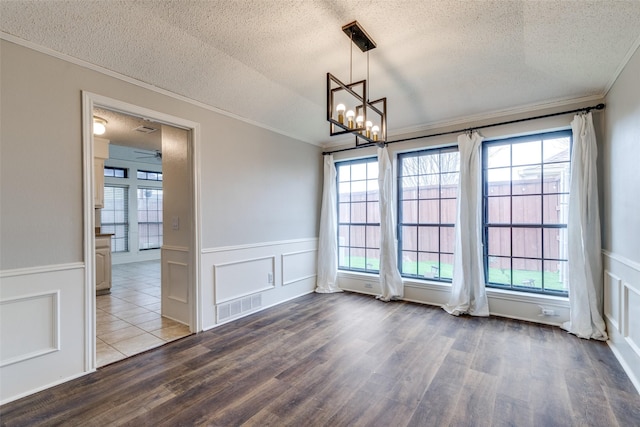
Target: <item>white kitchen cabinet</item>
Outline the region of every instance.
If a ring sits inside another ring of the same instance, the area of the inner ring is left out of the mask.
[[[111,282],[111,269],[112,265],[111,256],[111,234],[96,234],[95,239],[96,248],[95,251],[95,264],[96,286],[96,295],[110,294]]]

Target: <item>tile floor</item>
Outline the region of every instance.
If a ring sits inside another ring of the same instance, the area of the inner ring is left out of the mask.
[[[191,334],[187,326],[161,316],[160,260],[135,263],[112,265],[112,294],[97,296],[96,327],[97,366],[101,367]]]

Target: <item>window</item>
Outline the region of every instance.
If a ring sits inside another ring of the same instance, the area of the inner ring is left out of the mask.
[[[137,178],[141,180],[158,181],[162,181],[162,172],[161,172],[139,170],[137,172]]]
[[[105,166],[104,169],[104,176],[106,177],[123,178],[127,178],[128,174],[127,175],[127,170],[126,168],[122,168]]]
[[[484,261],[487,286],[559,295],[567,295],[567,227],[570,169],[571,130],[483,143],[483,151]]]
[[[162,189],[154,188],[143,188],[139,187],[137,190],[138,230],[139,249],[142,250],[160,248],[162,244],[162,197],[163,193]]]
[[[398,193],[399,267],[402,277],[426,278],[451,282],[453,269],[453,253],[455,238],[455,228],[457,195],[459,179],[459,154],[456,148],[445,148],[398,154]]]
[[[104,233],[112,233],[112,252],[126,252],[129,250],[128,243],[129,234],[128,215],[128,187],[105,185],[104,190],[104,206],[101,210],[101,231]]]
[[[379,199],[378,178],[378,163],[376,158],[370,158],[336,163],[337,176],[338,236],[338,265],[339,269],[377,273],[379,269],[380,235]]]

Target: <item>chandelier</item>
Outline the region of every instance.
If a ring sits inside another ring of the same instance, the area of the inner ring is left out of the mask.
[[[327,73],[327,119],[330,123],[330,136],[354,134],[356,138],[356,146],[374,143],[384,143],[387,137],[386,124],[386,97],[371,101],[368,96],[369,62],[369,50],[374,49],[376,44],[360,25],[357,20],[342,27],[343,32],[350,37],[351,42],[350,82],[346,85],[330,73]],[[354,82],[352,74],[353,48],[354,43],[363,52],[367,52],[367,79]]]

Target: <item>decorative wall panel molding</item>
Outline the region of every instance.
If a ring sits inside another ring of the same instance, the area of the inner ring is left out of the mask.
[[[169,279],[168,284],[168,288],[169,292],[167,298],[186,304],[189,303],[188,286],[184,285],[188,283],[188,264],[174,261],[167,261],[166,265],[168,269],[168,275]]]
[[[275,288],[275,254],[270,256],[251,258],[224,263],[214,264],[213,268],[214,272],[213,276],[215,292],[215,304],[219,304],[228,301],[270,289]]]
[[[621,308],[621,279],[607,270],[605,270],[604,279],[604,315],[619,332],[620,330],[620,326],[622,323],[620,306]]]
[[[59,306],[60,292],[56,291],[21,296],[0,301],[0,336],[2,336],[2,344],[0,348],[0,367],[20,362],[60,350],[60,310]]]
[[[308,250],[286,253],[281,254],[282,274],[282,284],[286,286],[297,282],[315,277],[317,273],[317,249],[308,249]]]

